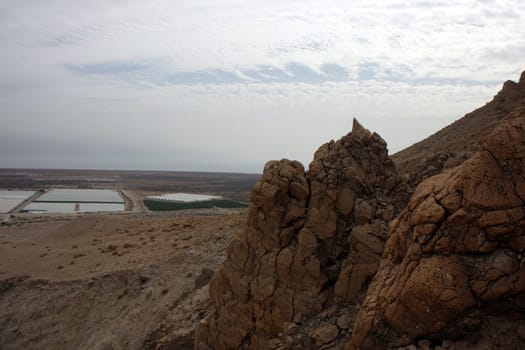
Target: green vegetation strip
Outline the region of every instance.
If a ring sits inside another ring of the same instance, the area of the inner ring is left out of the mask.
[[[204,201],[186,202],[164,201],[146,199],[143,203],[147,206],[149,210],[156,211],[178,210],[191,209],[197,209],[218,207],[223,208],[244,208],[248,206],[246,203],[231,200],[223,199],[212,200]]]

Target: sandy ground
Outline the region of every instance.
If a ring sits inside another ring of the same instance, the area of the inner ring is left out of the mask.
[[[0,349],[181,349],[192,348],[192,328],[210,307],[207,295],[207,284],[213,272],[223,260],[227,245],[234,236],[241,233],[245,226],[245,211],[212,210],[160,213],[98,214],[63,216],[41,216],[18,214],[11,218],[8,226],[0,226]]]

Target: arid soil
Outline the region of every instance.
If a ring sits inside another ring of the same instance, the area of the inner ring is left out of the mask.
[[[203,211],[114,215],[52,216],[38,216],[18,214],[10,220],[10,226],[0,226],[0,349],[193,349],[192,333],[195,325],[209,307],[206,284],[223,259],[226,248],[231,239],[245,228],[245,215],[243,211],[209,210]]]

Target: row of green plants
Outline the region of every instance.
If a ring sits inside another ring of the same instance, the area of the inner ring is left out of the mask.
[[[144,203],[149,210],[156,211],[180,210],[189,209],[198,209],[219,207],[220,208],[244,208],[248,206],[246,203],[241,202],[232,200],[224,199],[218,199],[205,201],[189,202],[185,202],[165,201],[159,200],[145,199]]]

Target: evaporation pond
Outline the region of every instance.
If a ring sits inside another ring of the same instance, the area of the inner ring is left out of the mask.
[[[32,191],[18,191],[4,190],[0,190],[0,213],[6,213],[8,212],[26,199],[32,196],[36,192]]]
[[[79,213],[98,212],[107,212],[124,211],[124,203],[78,203],[78,211],[75,210],[77,203],[69,202],[33,202],[26,206],[23,210],[32,213],[44,213],[67,214],[79,212]]]
[[[106,189],[53,189],[36,199],[35,202],[45,202],[68,203],[112,203],[116,204],[119,203],[123,204],[124,200],[120,196],[117,191]]]
[[[198,194],[182,193],[172,193],[170,194],[165,194],[157,196],[150,196],[146,198],[148,199],[165,201],[182,202],[196,202],[213,200],[222,199],[222,197],[218,196]]]

